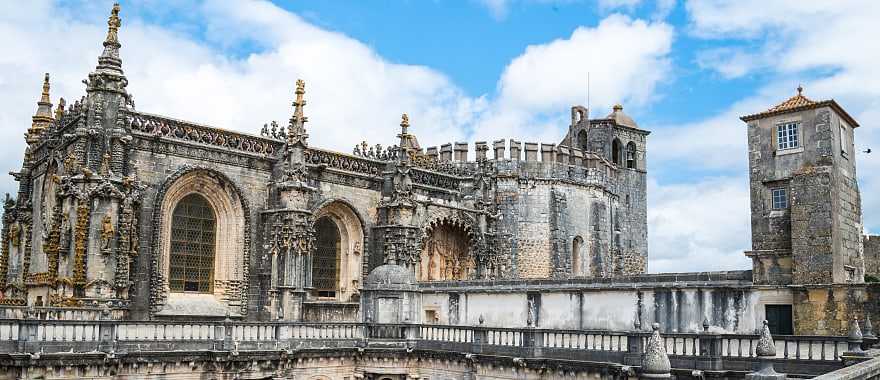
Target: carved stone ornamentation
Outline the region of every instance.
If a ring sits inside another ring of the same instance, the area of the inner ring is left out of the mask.
[[[74,238],[74,259],[73,282],[77,285],[85,285],[87,280],[86,276],[87,270],[86,266],[88,241],[89,223],[89,218],[91,209],[87,200],[79,199],[76,211],[76,220]]]
[[[111,215],[108,214],[103,217],[101,227],[101,249],[102,253],[108,255],[111,253],[113,240],[116,234],[116,230],[114,225],[113,220]]]

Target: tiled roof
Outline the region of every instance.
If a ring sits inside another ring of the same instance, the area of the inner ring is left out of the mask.
[[[857,127],[858,123],[833,100],[814,101],[802,95],[803,89],[800,85],[797,89],[797,94],[779,104],[776,105],[765,111],[758,113],[740,117],[744,121],[749,121],[790,112],[800,111],[827,106],[831,107],[853,127]]]

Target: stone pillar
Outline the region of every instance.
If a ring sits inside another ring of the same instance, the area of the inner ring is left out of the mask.
[[[538,161],[538,143],[526,142],[524,150],[525,150],[525,161]]]
[[[488,147],[486,142],[485,141],[481,141],[479,142],[475,142],[475,146],[476,158],[477,161],[484,161],[488,159],[487,155]]]
[[[499,161],[505,159],[505,141],[503,140],[496,140],[493,142],[494,154],[494,158]]]
[[[571,150],[571,165],[578,166],[584,166],[583,157],[584,157],[583,152],[581,149],[574,148],[572,149]]]
[[[671,367],[669,359],[665,350],[665,345],[659,333],[659,323],[653,323],[652,328],[653,332],[647,341],[645,349],[645,354],[642,363],[641,373],[639,377],[643,379],[671,379]]]
[[[714,371],[723,369],[722,353],[723,353],[721,336],[716,333],[710,333],[709,330],[710,325],[708,321],[704,319],[703,324],[703,331],[699,336],[700,355],[696,359],[695,367],[699,370],[705,370]]]
[[[441,145],[440,152],[440,160],[443,161],[451,161],[453,153],[452,144],[448,143],[446,144]]]
[[[569,147],[561,145],[557,147],[557,152],[556,161],[560,163],[565,164],[567,165],[571,163],[570,158],[570,151]]]
[[[521,159],[521,142],[510,139],[509,142],[510,155],[510,159],[514,161],[517,161]]]
[[[624,357],[624,362],[621,364],[630,365],[641,365],[642,355],[644,349],[644,342],[642,338],[644,336],[644,332],[640,331],[641,327],[641,324],[637,319],[634,324],[634,329],[631,333],[627,335],[627,351]]]
[[[541,152],[541,160],[544,162],[556,162],[556,148],[555,144],[545,144],[540,144]]]
[[[439,159],[439,156],[438,149],[435,145],[435,147],[428,147],[426,150],[426,155],[435,159]]]
[[[750,380],[785,380],[787,375],[778,373],[774,370],[772,360],[776,355],[776,348],[768,327],[768,322],[764,319],[761,334],[756,347],[755,353],[759,360],[760,370],[746,374],[745,379]]]
[[[467,143],[460,142],[456,142],[455,145],[455,161],[463,162],[468,160],[467,159],[468,145]]]

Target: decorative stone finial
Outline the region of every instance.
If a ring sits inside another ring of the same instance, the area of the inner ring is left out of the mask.
[[[401,117],[401,121],[400,125],[402,129],[401,133],[406,134],[407,132],[407,128],[410,126],[409,119],[408,115],[404,112]]]
[[[647,342],[645,349],[645,355],[643,359],[642,367],[643,377],[655,379],[662,378],[670,378],[671,365],[665,349],[665,345],[660,335],[659,331],[660,327],[658,323],[652,323],[652,329],[653,331]]]
[[[798,95],[802,95],[803,90],[804,90],[803,86],[799,84],[796,90],[797,90]]]
[[[307,145],[308,134],[306,132],[304,125],[308,120],[308,118],[304,116],[304,111],[303,109],[307,102],[304,100],[305,88],[305,82],[301,79],[296,80],[295,101],[293,102],[294,112],[289,122],[287,137],[288,137],[288,145],[292,146],[298,144]]]
[[[63,116],[65,109],[66,105],[66,101],[62,96],[59,100],[58,106],[55,111],[55,118],[56,120],[60,120]]]
[[[28,129],[26,136],[29,143],[37,141],[42,134],[44,130],[48,128],[54,120],[52,113],[52,104],[50,101],[50,77],[49,73],[45,73],[42,88],[40,100],[37,102],[38,106],[36,113],[32,118],[32,125],[30,129]]]
[[[757,343],[755,354],[759,357],[775,357],[776,353],[775,344],[769,329],[769,325],[767,320],[764,320],[759,339]]]
[[[708,332],[710,325],[710,324],[707,318],[704,318],[702,325],[703,329],[704,332]]]
[[[623,110],[623,106],[619,103],[618,103],[613,106],[613,111],[618,112]]]
[[[847,336],[849,342],[856,342],[861,343],[863,339],[863,335],[860,328],[857,318],[853,317],[850,324],[848,334],[848,338]]]
[[[118,31],[121,26],[121,20],[119,17],[120,7],[119,3],[114,3],[112,10],[107,22],[108,26],[108,32],[104,43],[106,47],[109,44],[114,44],[119,45],[118,36]]]
[[[873,328],[871,320],[869,315],[866,315],[865,320],[864,326],[863,337],[865,339],[869,339],[873,340],[877,338],[876,337],[873,333]]]
[[[638,317],[634,319],[633,326],[636,331],[642,330],[641,329],[641,322],[639,318]]]
[[[787,375],[778,373],[774,369],[772,360],[776,355],[775,344],[770,333],[768,321],[764,320],[755,352],[759,360],[759,370],[745,375],[745,380],[785,380]]]
[[[50,76],[49,72],[44,74],[44,79],[42,87],[42,92],[40,102],[43,103],[49,103],[50,101],[49,93],[50,91]]]

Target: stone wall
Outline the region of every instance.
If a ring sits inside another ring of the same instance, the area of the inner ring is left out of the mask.
[[[735,333],[753,333],[765,316],[764,304],[793,304],[792,291],[783,287],[753,288],[749,282],[750,272],[724,272],[663,277],[665,275],[647,275],[628,277],[622,282],[578,282],[516,281],[458,284],[422,284],[422,306],[434,316],[437,324],[454,324],[450,315],[456,315],[459,324],[495,327],[527,327],[530,320],[538,327],[552,329],[596,329],[622,331],[633,330],[637,324],[643,329],[657,321],[665,331],[698,332],[703,330],[703,321],[709,321],[711,331]]]
[[[880,278],[880,236],[876,235],[868,235],[863,237],[865,271],[866,275],[870,275],[875,277]]]

